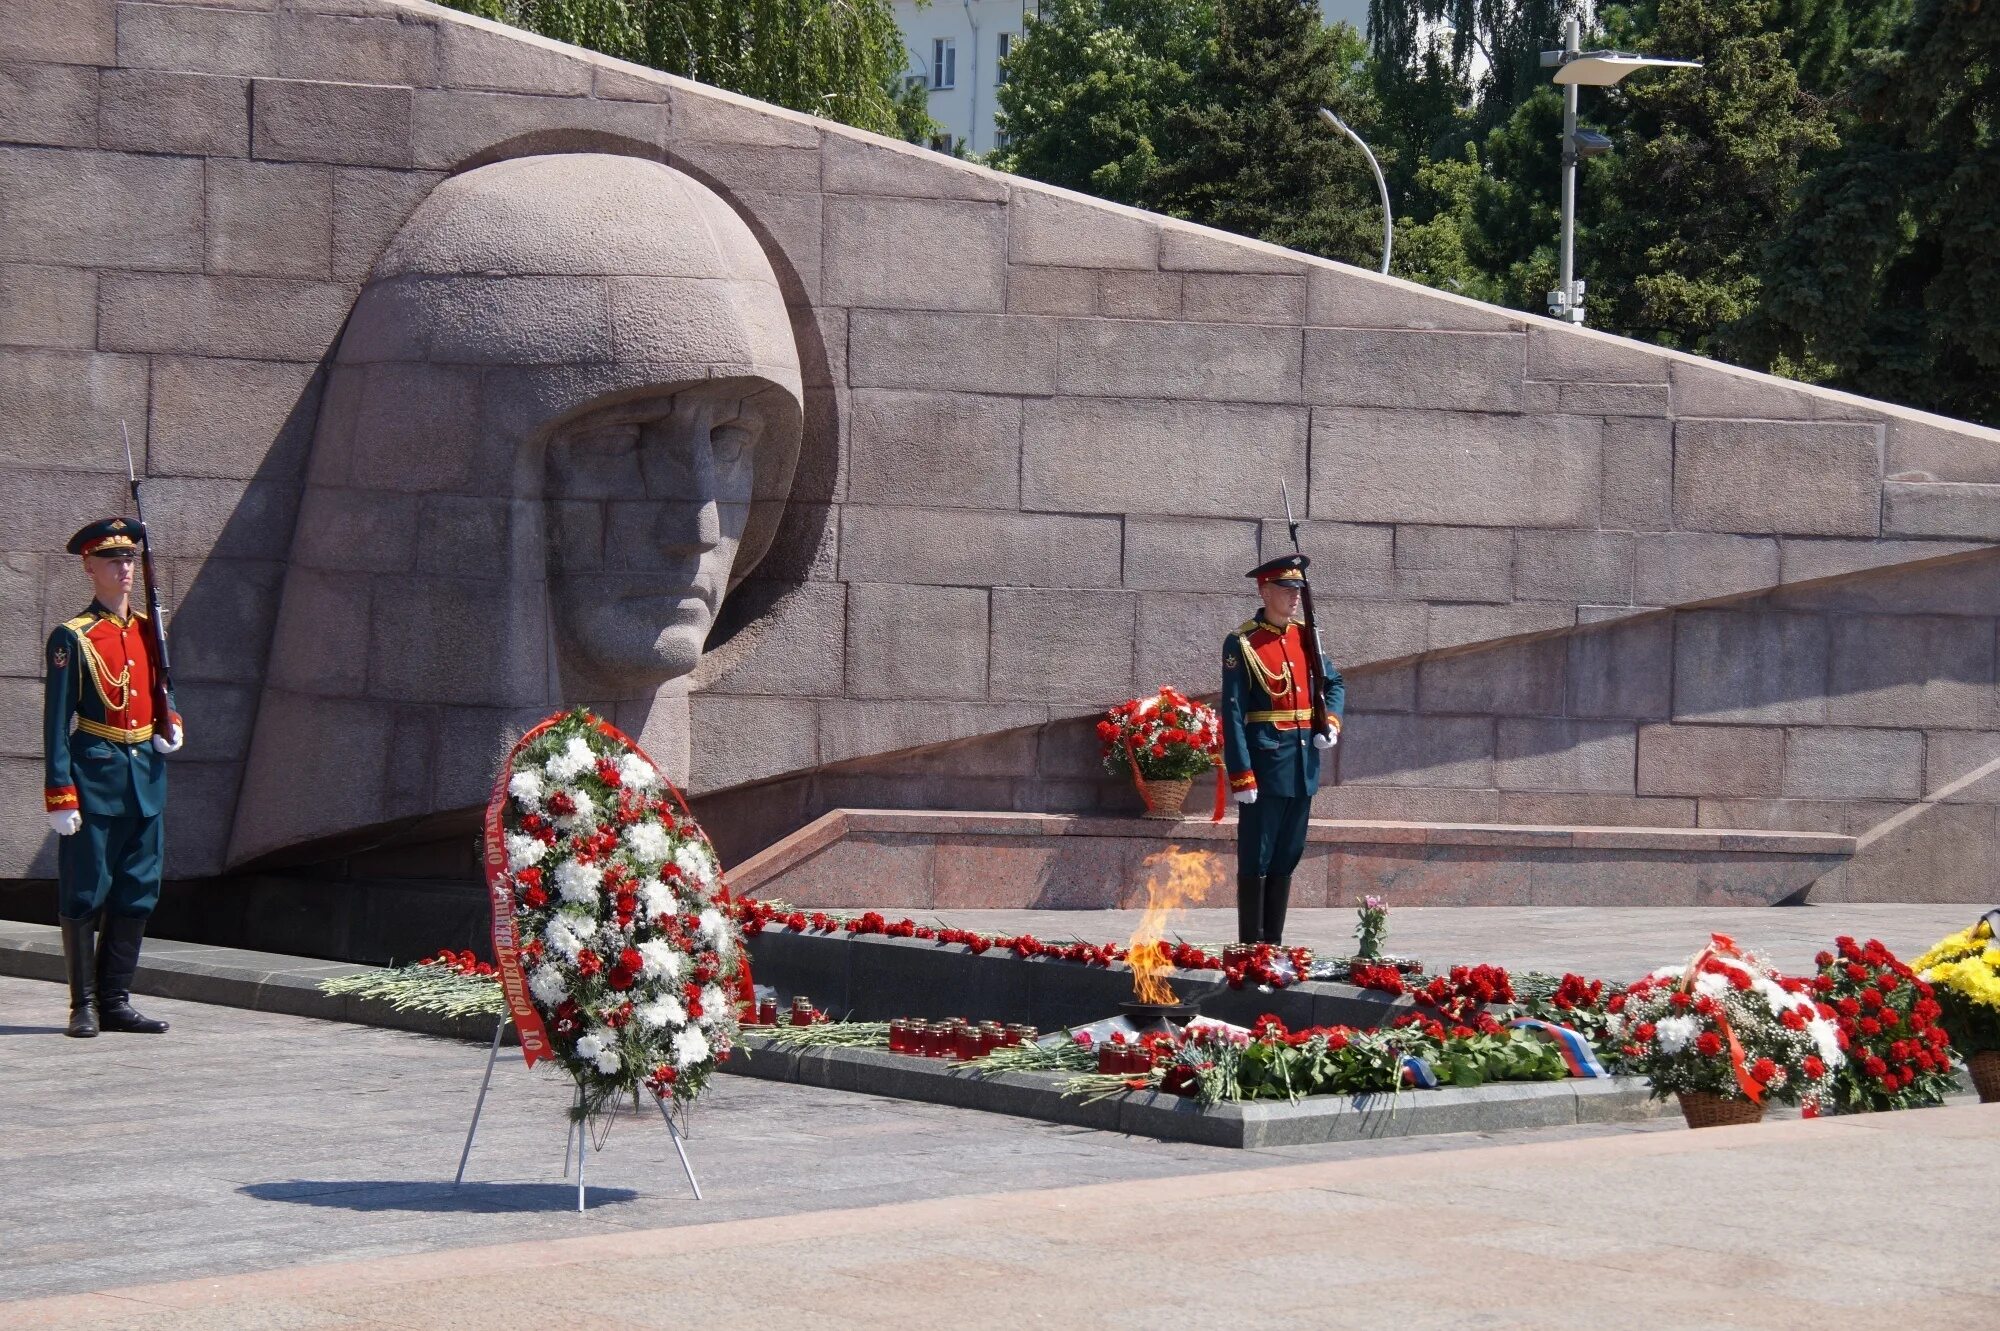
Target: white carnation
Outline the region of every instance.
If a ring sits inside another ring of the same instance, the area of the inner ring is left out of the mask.
[[[548,854],[548,846],[536,837],[509,833],[505,838],[510,870],[516,872],[539,863]]]
[[[664,940],[654,939],[639,943],[637,949],[643,960],[643,973],[647,978],[662,980],[669,983],[677,983],[680,979],[685,963],[683,956]]]
[[[556,826],[566,831],[571,831],[581,828],[586,829],[596,826],[596,804],[587,792],[579,788],[566,791],[575,806],[571,813],[558,816],[554,820]]]
[[[608,1075],[616,1074],[620,1069],[622,1062],[615,1039],[610,1032],[592,1031],[579,1038],[576,1047],[577,1056],[584,1061],[594,1063],[599,1072]]]
[[[676,998],[664,996],[638,1006],[636,1014],[641,1023],[652,1028],[677,1028],[687,1025],[687,1013],[685,1008]]]
[[[1696,993],[1710,997],[1720,1002],[1726,999],[1732,988],[1730,982],[1722,975],[1710,972],[1704,972],[1695,977],[1694,988]]]
[[[637,890],[645,916],[650,920],[664,915],[677,914],[679,908],[677,899],[670,886],[657,877],[646,877],[638,883]]]
[[[674,862],[686,877],[706,887],[712,883],[714,874],[713,861],[706,851],[697,842],[687,841],[674,852]]]
[[[671,842],[665,830],[656,822],[648,820],[637,823],[625,830],[624,839],[634,858],[643,864],[651,865],[663,863],[672,851]]]
[[[1698,1022],[1692,1016],[1674,1015],[1661,1018],[1655,1025],[1656,1039],[1661,1052],[1670,1056],[1680,1053],[1694,1038],[1698,1029]]]
[[[698,996],[703,1008],[704,1019],[712,1023],[731,1010],[729,1000],[718,986],[710,984],[703,987]]]
[[[559,1004],[569,996],[564,979],[559,971],[552,965],[542,965],[529,974],[529,987],[536,1000],[545,1006],[552,1007]]]
[[[579,904],[593,904],[600,896],[603,871],[600,866],[568,860],[555,869],[554,880],[561,897],[566,901]]]
[[[644,792],[660,785],[659,772],[648,762],[636,753],[628,752],[621,755],[618,764],[621,782],[624,787]]]
[[[568,961],[575,961],[593,927],[587,923],[582,932],[578,932],[577,923],[567,914],[553,915],[544,929],[544,937],[549,946]]]
[[[684,1027],[673,1038],[674,1061],[678,1067],[684,1069],[700,1063],[710,1056],[710,1044],[697,1026],[689,1025]]]
[[[596,756],[582,737],[571,737],[563,750],[551,756],[545,764],[545,769],[550,777],[558,782],[567,782],[596,766]]]
[[[698,917],[698,930],[717,952],[719,956],[726,957],[732,943],[725,919],[717,909],[709,907],[702,910]]]
[[[1807,1029],[1826,1068],[1831,1071],[1841,1066],[1846,1060],[1839,1046],[1838,1032],[1833,1022],[1816,1016],[1808,1020]]]
[[[539,772],[533,769],[525,769],[515,773],[509,783],[509,791],[522,806],[531,810],[538,808],[546,790]]]

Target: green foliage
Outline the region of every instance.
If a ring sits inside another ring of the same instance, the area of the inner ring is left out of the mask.
[[[1745,354],[1829,365],[1831,382],[1848,389],[1978,421],[2000,424],[2000,6],[1921,0],[1893,50],[1869,52],[1850,94],[1859,122],[1843,152],[1825,161],[1803,187],[1795,220],[1769,246],[1766,299],[1739,335]]]
[[[995,167],[1123,203],[1147,207],[1160,158],[1159,139],[1168,112],[1191,101],[1198,72],[1213,58],[1215,7],[1211,0],[1050,0],[1024,19],[1024,31],[1007,61],[1008,79],[997,91],[1000,124],[1010,142],[989,159]]]
[[[1300,250],[1370,266],[1380,258],[1381,215],[1371,172],[1358,149],[1319,118],[1318,108],[1327,107],[1366,139],[1374,130],[1375,108],[1364,74],[1366,46],[1350,27],[1323,25],[1315,0],[1220,0],[1213,58],[1197,72],[1190,101],[1169,111],[1162,131],[1169,152],[1153,173],[1153,206],[1177,216]]]
[[[1754,311],[1761,296],[1760,264],[1763,247],[1786,226],[1807,154],[1837,147],[1838,135],[1823,103],[1806,95],[1784,51],[1784,33],[1768,30],[1771,0],[1660,0],[1656,25],[1644,37],[1650,53],[1703,61],[1701,71],[1665,71],[1636,77],[1603,95],[1602,122],[1611,130],[1616,147],[1589,198],[1594,217],[1580,270],[1588,278],[1590,319],[1597,327],[1665,345],[1713,355],[1733,324]]]
[[[906,54],[889,0],[442,0],[451,7],[624,59],[863,129],[919,141],[937,130],[921,106],[900,89]]]

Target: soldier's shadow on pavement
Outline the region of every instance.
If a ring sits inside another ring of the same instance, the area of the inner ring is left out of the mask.
[[[65,1028],[51,1025],[39,1026],[28,1026],[0,1025],[0,1036],[21,1035],[60,1035],[65,1033]]]
[[[578,1193],[574,1182],[471,1182],[458,1185],[436,1181],[363,1180],[293,1180],[245,1184],[236,1191],[255,1199],[361,1212],[392,1212],[490,1214],[508,1212],[575,1211]],[[587,1200],[590,1209],[632,1201],[639,1194],[632,1188],[588,1186]]]

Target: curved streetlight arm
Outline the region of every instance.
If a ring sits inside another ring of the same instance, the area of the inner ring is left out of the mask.
[[[1361,137],[1327,108],[1321,107],[1318,113],[1328,124],[1345,135],[1361,148],[1368,161],[1378,186],[1384,217],[1384,232],[1380,273],[1388,275],[1393,241],[1393,225],[1390,200],[1385,179],[1375,156]]]

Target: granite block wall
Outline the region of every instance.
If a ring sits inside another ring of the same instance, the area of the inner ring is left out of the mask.
[[[40,638],[87,596],[60,544],[82,520],[125,508],[120,419],[146,473],[191,740],[174,767],[173,872],[191,878],[286,854],[247,826],[241,787],[253,747],[281,759],[258,782],[322,799],[281,757],[300,745],[339,751],[368,808],[331,837],[375,844],[459,817],[511,718],[448,726],[425,690],[473,669],[447,633],[390,672],[370,666],[379,617],[420,613],[453,571],[436,555],[495,537],[478,485],[433,487],[402,520],[375,524],[304,499],[321,425],[346,411],[361,442],[423,423],[374,421],[328,368],[372,267],[416,206],[448,176],[512,156],[602,153],[664,160],[716,192],[749,226],[781,286],[799,352],[806,439],[771,552],[731,597],[688,690],[685,778],[738,846],[754,850],[832,802],[1060,810],[1120,804],[1082,735],[1096,709],[1162,682],[1212,687],[1219,635],[1251,611],[1241,569],[1280,548],[1279,477],[1303,509],[1332,651],[1354,679],[1356,722],[1323,813],[1375,818],[1855,827],[1917,809],[1855,858],[1843,891],[1990,896],[1993,777],[1953,786],[2000,751],[1993,671],[2000,433],[1646,347],[1048,188],[405,0],[260,0],[223,4],[18,0],[0,34],[0,802],[0,877],[46,877],[53,850],[38,818]],[[261,705],[275,643],[307,652],[323,708],[278,719]],[[358,598],[341,560],[409,569],[403,608]],[[451,437],[451,395],[435,384],[412,395]]]

